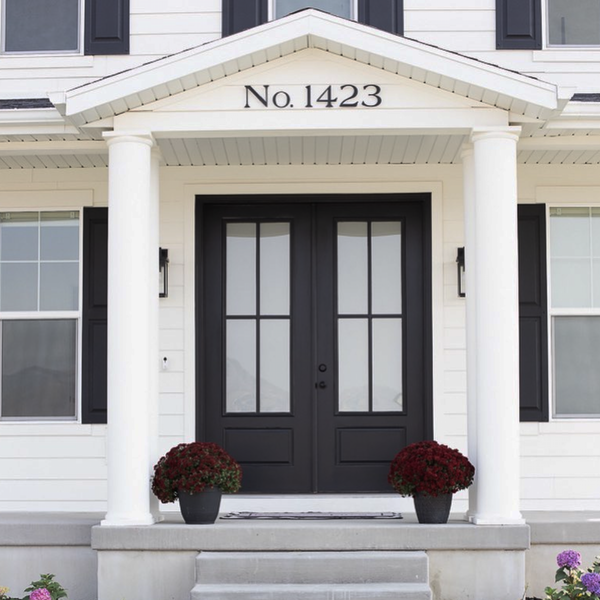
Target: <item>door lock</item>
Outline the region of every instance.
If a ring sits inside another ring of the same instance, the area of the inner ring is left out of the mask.
[[[318,385],[319,387],[319,388],[323,389],[327,387],[327,385],[325,381],[320,381]]]
[[[324,364],[320,364],[318,368],[320,372],[324,372],[327,371],[327,365]]]

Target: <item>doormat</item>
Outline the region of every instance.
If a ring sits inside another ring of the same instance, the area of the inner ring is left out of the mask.
[[[233,512],[224,514],[219,518],[224,519],[261,520],[340,520],[344,519],[349,520],[382,519],[403,519],[401,513],[393,512],[377,512],[371,513],[359,512]]]

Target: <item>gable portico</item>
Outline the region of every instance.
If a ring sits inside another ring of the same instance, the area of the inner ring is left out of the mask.
[[[122,352],[109,352],[109,506],[105,525],[153,523],[148,483],[151,467],[157,458],[154,446],[158,390],[154,374],[158,346],[149,333],[157,330],[157,302],[151,267],[159,222],[156,207],[157,154],[151,148],[161,148],[163,161],[169,164],[250,164],[262,145],[266,164],[380,164],[386,155],[389,164],[459,162],[462,145],[470,143],[464,160],[466,241],[469,278],[467,307],[468,337],[467,354],[473,378],[469,380],[469,455],[478,468],[477,485],[470,494],[470,516],[475,523],[519,523],[518,412],[518,323],[516,241],[516,153],[519,130],[551,115],[558,105],[554,86],[428,46],[369,29],[311,10],[276,22],[67,92],[64,109],[69,120],[92,131],[104,131],[109,146],[109,203],[112,208],[109,247],[109,348],[119,346]],[[326,95],[319,106],[311,93],[323,94],[328,86],[341,91],[357,92],[357,106],[342,107]]]

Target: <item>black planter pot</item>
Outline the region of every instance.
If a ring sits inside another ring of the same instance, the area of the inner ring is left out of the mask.
[[[222,494],[221,490],[217,488],[209,488],[198,494],[191,494],[182,490],[178,490],[180,509],[183,517],[186,524],[211,524],[215,522],[219,512]]]
[[[431,496],[418,493],[413,497],[416,512],[419,523],[436,524],[440,524],[447,523],[452,502],[452,494],[446,494],[438,496]]]

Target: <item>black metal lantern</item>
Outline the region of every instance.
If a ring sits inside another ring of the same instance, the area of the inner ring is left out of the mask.
[[[168,297],[168,270],[169,266],[168,249],[159,248],[159,297],[164,298]]]
[[[457,256],[456,260],[457,266],[457,274],[458,296],[461,297],[465,297],[466,295],[464,288],[465,262],[465,248],[460,246],[457,250]]]

